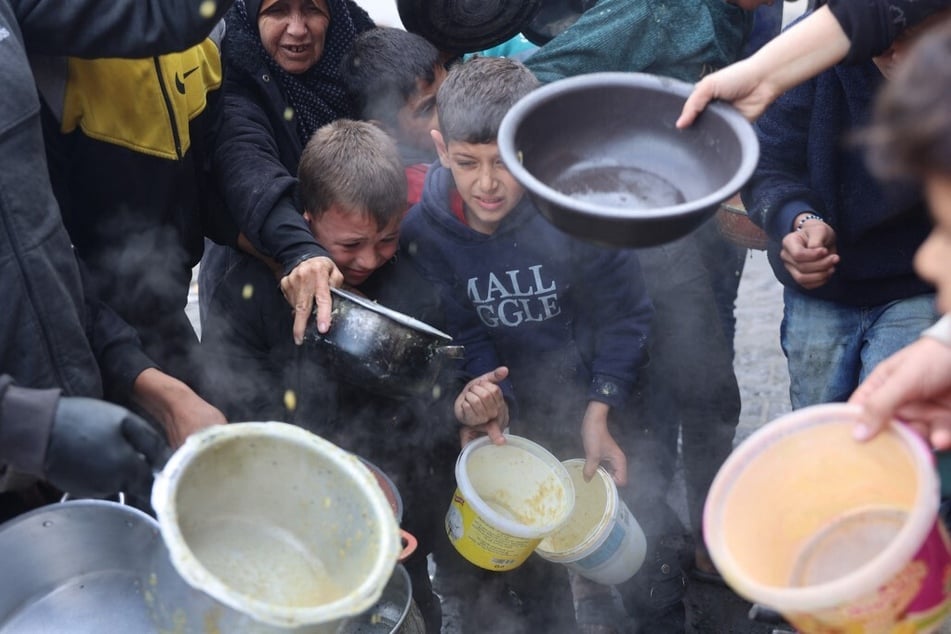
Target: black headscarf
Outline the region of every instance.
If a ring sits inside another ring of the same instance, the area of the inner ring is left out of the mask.
[[[241,19],[237,21],[237,28],[246,30],[256,44],[259,54],[264,58],[274,78],[278,82],[289,101],[297,121],[297,131],[303,146],[320,126],[340,118],[354,116],[347,94],[339,74],[340,60],[350,46],[356,34],[374,26],[367,13],[347,0],[326,0],[330,11],[330,23],[326,34],[322,56],[315,65],[303,73],[295,75],[285,72],[266,51],[260,37],[257,20],[262,0],[235,0],[234,7]]]

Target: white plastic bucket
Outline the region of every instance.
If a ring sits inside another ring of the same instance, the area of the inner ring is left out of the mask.
[[[470,562],[485,569],[501,571],[514,569],[524,562],[544,537],[560,527],[571,513],[574,503],[574,490],[570,476],[562,464],[548,450],[525,438],[506,434],[506,444],[494,446],[487,436],[470,442],[458,457],[455,470],[457,486],[446,517],[447,534],[457,551]]]
[[[232,424],[212,427],[190,436],[157,477],[151,498],[174,567],[188,584],[213,598],[223,606],[265,625],[311,632],[335,631],[341,620],[365,611],[378,600],[394,569],[400,549],[398,527],[391,507],[372,473],[354,455],[299,427],[277,422]],[[188,624],[204,630],[227,631],[235,621],[226,609],[218,616],[210,611],[203,624]]]
[[[585,459],[573,459],[562,462],[572,479],[575,495],[574,509],[567,521],[561,528],[544,538],[536,549],[537,553],[546,560],[562,564],[583,577],[605,585],[615,585],[630,579],[642,565],[646,554],[646,539],[643,531],[624,501],[619,498],[617,489],[610,475],[602,468],[598,469],[590,482],[585,482],[583,475]]]

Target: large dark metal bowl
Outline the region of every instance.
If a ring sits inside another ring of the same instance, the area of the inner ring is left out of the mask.
[[[688,234],[715,213],[719,205],[737,192],[750,177],[759,158],[759,145],[751,125],[731,106],[713,102],[690,128],[680,131],[674,124],[693,86],[680,81],[639,73],[595,73],[556,81],[528,94],[511,109],[502,122],[498,138],[501,157],[514,177],[524,186],[541,213],[557,227],[580,238],[611,246],[628,247],[654,246]]]

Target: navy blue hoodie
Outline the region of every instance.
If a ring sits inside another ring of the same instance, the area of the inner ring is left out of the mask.
[[[811,297],[853,306],[874,306],[932,291],[913,271],[913,255],[928,234],[932,225],[918,189],[880,183],[866,168],[860,148],[851,143],[848,135],[868,124],[875,94],[884,79],[871,60],[860,65],[840,64],[783,94],[758,120],[755,127],[760,144],[760,161],[753,176],[742,191],[742,198],[751,219],[767,231],[770,238],[768,253],[775,276],[786,286]],[[808,291],[794,282],[780,258],[781,241],[792,229],[794,217],[810,210],[818,214],[836,231],[836,247],[841,259],[828,283]]]
[[[401,228],[402,250],[417,264],[424,276],[436,283],[444,295],[449,333],[466,349],[466,371],[479,376],[500,364],[507,365],[521,413],[551,411],[552,404],[571,394],[570,410],[582,411],[590,399],[616,407],[622,405],[631,392],[640,367],[644,361],[652,310],[635,253],[630,250],[608,250],[583,242],[556,229],[538,214],[526,195],[503,221],[493,235],[482,234],[464,225],[451,211],[450,197],[455,188],[451,172],[437,163],[429,171],[421,202],[411,209]],[[525,408],[528,402],[548,407]]]

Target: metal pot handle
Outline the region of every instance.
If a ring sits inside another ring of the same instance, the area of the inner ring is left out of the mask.
[[[442,357],[448,359],[463,359],[465,350],[464,346],[458,345],[446,345],[437,347],[436,350],[437,354]]]
[[[121,491],[116,494],[117,502],[121,505],[126,505],[125,493]],[[65,491],[59,500],[59,503],[63,503],[68,502],[71,498],[71,494]]]

